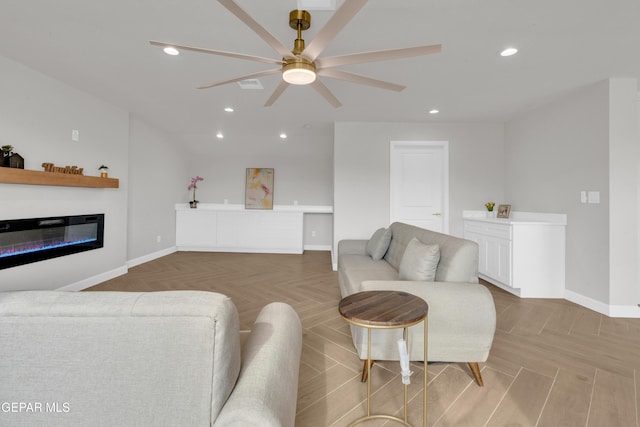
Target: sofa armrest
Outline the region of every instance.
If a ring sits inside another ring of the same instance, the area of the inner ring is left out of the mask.
[[[407,292],[422,298],[429,304],[428,318],[430,331],[444,331],[452,335],[473,335],[485,337],[489,348],[494,336],[496,325],[496,313],[493,298],[490,292],[484,285],[464,282],[438,282],[369,280],[361,282],[361,291],[376,290],[390,290]],[[450,315],[455,312],[455,316]]]
[[[299,368],[302,345],[302,328],[299,318],[292,307],[284,303],[271,303],[263,308],[257,318],[252,331],[242,350],[242,365],[235,388],[215,421],[214,426],[263,427],[293,427],[295,422]]]
[[[347,254],[362,255],[366,255],[366,247],[368,240],[354,240],[347,239],[345,240],[340,240],[338,244],[338,256]]]

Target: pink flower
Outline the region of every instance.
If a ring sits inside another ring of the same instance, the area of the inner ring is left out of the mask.
[[[191,178],[191,182],[187,189],[189,190],[193,190],[193,201],[196,202],[197,202],[196,198],[195,197],[195,191],[197,187],[197,182],[202,181],[203,181],[203,178],[199,176],[198,176]]]
[[[203,181],[203,178],[199,176],[195,176],[197,177],[191,178],[191,182],[189,186],[188,185],[188,190],[196,189],[197,187],[197,182],[199,181]]]

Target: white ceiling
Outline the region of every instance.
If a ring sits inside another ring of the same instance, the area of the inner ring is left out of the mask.
[[[271,108],[262,107],[279,82],[280,74],[261,78],[265,90],[241,90],[237,84],[201,90],[194,87],[274,67],[267,64],[190,52],[172,58],[147,42],[155,40],[274,58],[279,55],[215,0],[3,0],[0,15],[0,54],[17,61],[79,89],[94,94],[175,135],[196,150],[211,145],[217,131],[224,131],[225,139],[243,145],[255,140],[276,139],[282,130],[291,135],[328,128],[334,121],[389,121],[400,122],[503,121],[582,86],[611,77],[640,77],[640,2],[636,0],[463,0],[370,0],[320,57],[431,44],[443,44],[443,53],[416,58],[341,67],[341,69],[408,86],[400,93],[329,79],[322,80],[344,105],[336,110],[310,87],[289,87]],[[296,33],[288,26],[288,12],[296,7],[296,0],[236,0],[240,5],[285,45],[292,48]],[[316,11],[312,13],[312,27],[302,35],[308,44],[333,12]],[[509,45],[521,50],[515,57],[502,58],[497,53]],[[231,114],[222,111],[229,104],[237,110]],[[427,112],[434,107],[442,112],[434,117]]]

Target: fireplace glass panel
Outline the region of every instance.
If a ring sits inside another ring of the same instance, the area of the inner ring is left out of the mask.
[[[103,247],[104,214],[84,215],[53,218],[41,218],[18,220],[0,221],[0,268],[6,268]]]

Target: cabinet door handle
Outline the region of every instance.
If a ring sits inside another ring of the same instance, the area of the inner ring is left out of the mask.
[[[431,215],[435,216],[441,216],[441,213],[440,212],[436,212]]]

